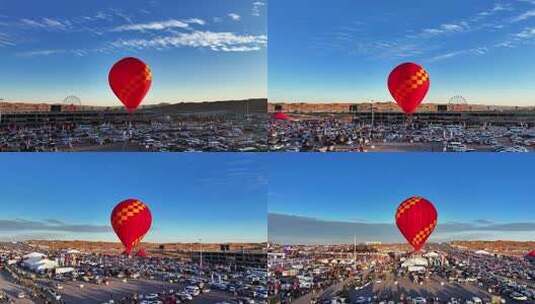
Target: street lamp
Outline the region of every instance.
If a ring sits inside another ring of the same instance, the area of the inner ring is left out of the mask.
[[[201,250],[203,250],[202,245],[202,239],[199,239],[199,245],[200,251],[199,249],[200,255],[200,267],[202,271],[203,264],[202,259],[202,255],[203,251]]]

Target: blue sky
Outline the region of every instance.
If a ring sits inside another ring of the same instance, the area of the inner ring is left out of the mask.
[[[136,56],[150,65],[153,72],[153,85],[143,104],[166,102],[214,100],[260,97],[266,97],[266,43],[266,3],[262,0],[170,0],[154,1],[134,0],[130,1],[108,0],[82,1],[54,0],[49,1],[31,0],[3,1],[0,6],[0,98],[15,101],[38,101],[57,102],[69,95],[77,95],[85,104],[112,105],[121,105],[108,87],[107,74],[113,63],[126,56]]]
[[[535,0],[519,0],[503,1],[495,0],[409,1],[392,1],[388,0],[368,1],[339,0],[327,2],[319,0],[272,0],[269,4],[268,26],[269,36],[269,53],[268,97],[273,101],[341,101],[392,100],[386,88],[386,78],[391,69],[402,62],[413,61],[421,64],[430,72],[431,88],[425,102],[447,102],[451,96],[462,95],[471,103],[526,105],[535,105],[535,59]]]
[[[126,153],[24,154],[0,154],[0,183],[2,187],[0,223],[0,239],[33,239],[38,238],[57,239],[116,240],[108,219],[112,209],[118,202],[131,197],[141,199],[150,207],[153,218],[153,226],[145,240],[158,242],[195,241],[202,237],[203,242],[241,241],[250,242],[266,241],[267,184],[265,178],[265,168],[259,157],[253,154],[194,154]]]
[[[395,210],[404,199],[414,195],[423,196],[434,203],[439,213],[439,229],[443,230],[442,239],[457,237],[490,239],[501,238],[534,240],[535,222],[535,208],[533,192],[535,181],[533,174],[535,167],[535,156],[491,153],[458,154],[424,153],[355,155],[351,154],[269,154],[267,164],[269,171],[269,212],[276,215],[293,216],[298,218],[277,218],[270,222],[269,235],[281,232],[279,227],[270,227],[276,222],[285,228],[299,230],[296,220],[304,221],[322,220],[323,224],[362,223],[361,237],[366,238],[368,233],[380,238],[367,228],[393,226]],[[397,229],[391,233],[398,234]]]

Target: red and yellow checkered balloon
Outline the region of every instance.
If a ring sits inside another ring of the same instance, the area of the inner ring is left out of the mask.
[[[416,251],[421,249],[437,225],[437,211],[431,202],[424,198],[415,196],[407,199],[400,204],[395,214],[396,224],[401,233]]]
[[[151,227],[152,219],[151,213],[148,207],[142,201],[135,199],[128,199],[119,203],[113,210],[111,214],[111,223],[114,230],[125,247],[125,253],[130,254],[131,250],[139,244]]]
[[[149,66],[139,59],[131,57],[127,57],[122,59],[113,65],[109,73],[109,77],[108,78],[111,89],[124,105],[127,111],[131,113],[136,110],[148,92],[152,82],[152,74]]]
[[[419,106],[429,90],[430,82],[429,76],[425,69],[419,65],[414,63],[403,63],[392,70],[388,78],[388,88],[392,96],[403,111],[407,114],[413,113]]]

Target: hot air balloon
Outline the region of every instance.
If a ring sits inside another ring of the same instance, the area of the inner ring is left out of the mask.
[[[426,95],[429,89],[430,83],[429,75],[420,65],[413,63],[403,63],[393,69],[388,78],[388,88],[392,96],[403,111],[407,114],[412,114],[418,107]]]
[[[528,253],[525,257],[527,261],[533,263],[535,266],[535,250],[532,250],[532,251]]]
[[[151,213],[147,205],[136,199],[126,199],[115,206],[111,214],[111,223],[115,232],[125,248],[124,254],[130,255],[132,249],[138,245],[151,227],[152,219]],[[141,250],[140,256],[146,254]]]
[[[415,196],[407,199],[401,203],[397,209],[395,216],[396,224],[401,233],[416,252],[421,249],[437,225],[437,212],[432,203],[424,198]]]
[[[142,248],[138,250],[136,254],[137,257],[147,257],[147,255],[144,249]]]
[[[127,57],[122,59],[113,65],[108,75],[109,85],[114,93],[124,105],[126,109],[129,113],[133,113],[137,108],[150,89],[152,79],[152,75],[149,66],[139,59],[131,57]]]
[[[277,112],[272,115],[272,119],[277,120],[288,120],[289,118],[287,114],[281,112]]]

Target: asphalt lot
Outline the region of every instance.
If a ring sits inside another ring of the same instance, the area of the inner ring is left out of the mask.
[[[17,296],[22,290],[28,297],[28,293],[23,287],[16,284],[10,281],[9,276],[9,274],[4,271],[0,271],[0,290],[2,290],[13,300],[15,304],[30,304],[37,303],[30,299],[26,298],[19,299]]]
[[[413,297],[423,297],[428,298],[433,297],[437,297],[442,301],[446,301],[452,297],[459,298],[465,298],[478,297],[484,299],[490,299],[491,295],[486,291],[471,283],[462,284],[454,283],[450,283],[437,277],[432,277],[425,281],[423,285],[416,284],[407,278],[398,278],[398,284],[394,284],[396,280],[393,275],[389,275],[385,281],[372,281],[372,283],[360,290],[351,290],[350,295],[352,302],[361,296],[366,298],[376,296],[380,299],[399,299],[401,295]],[[445,285],[440,285],[442,281]]]
[[[98,285],[93,283],[71,282],[62,282],[63,288],[60,293],[66,304],[75,303],[85,304],[102,303],[112,299],[117,300],[127,296],[131,296],[136,293],[145,295],[165,291],[172,289],[176,292],[182,289],[180,285],[161,281],[141,280],[130,280],[123,282],[118,279],[111,279],[109,285]],[[193,299],[192,304],[211,304],[227,300],[233,297],[227,293],[215,290],[213,290],[208,293],[201,294]],[[81,283],[84,287],[80,288]]]

